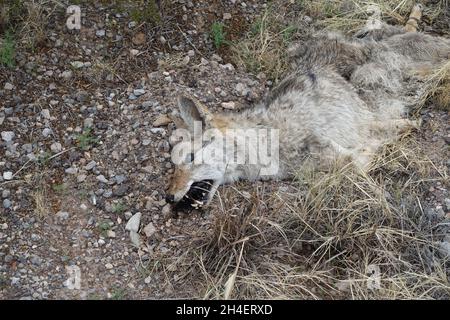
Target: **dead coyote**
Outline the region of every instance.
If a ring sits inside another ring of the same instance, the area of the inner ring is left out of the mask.
[[[325,168],[339,157],[348,159],[363,170],[367,169],[374,154],[381,145],[395,139],[401,131],[416,123],[405,118],[409,106],[415,105],[424,77],[450,57],[450,40],[416,32],[422,9],[421,5],[415,5],[405,27],[391,26],[381,22],[377,29],[363,29],[350,39],[337,34],[327,34],[316,37],[309,43],[298,44],[290,50],[291,68],[289,75],[270,92],[264,101],[240,113],[235,112],[211,114],[207,107],[191,96],[182,96],[177,99],[181,117],[194,138],[202,132],[194,132],[194,122],[199,121],[204,129],[214,129],[226,138],[231,134],[236,138],[235,129],[261,129],[278,130],[277,173],[262,176],[263,165],[246,161],[239,163],[232,161],[239,152],[256,152],[257,138],[235,139],[234,148],[224,148],[223,139],[213,138],[193,146],[186,161],[177,165],[167,195],[168,202],[197,207],[209,203],[219,185],[239,180],[278,179],[290,178],[301,165],[310,164],[317,168]],[[220,157],[212,158],[208,155],[217,153],[223,153]]]

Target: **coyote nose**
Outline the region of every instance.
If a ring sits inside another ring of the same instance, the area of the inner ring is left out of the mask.
[[[169,194],[167,195],[166,196],[166,202],[171,203],[175,202],[174,201],[174,195]]]

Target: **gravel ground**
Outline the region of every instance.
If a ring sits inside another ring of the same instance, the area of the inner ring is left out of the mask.
[[[45,44],[33,53],[19,51],[15,70],[2,70],[0,77],[0,298],[29,299],[126,299],[191,297],[190,288],[178,289],[182,274],[177,274],[174,265],[166,262],[182,255],[189,240],[210,224],[211,218],[207,211],[175,215],[165,201],[165,191],[173,166],[170,161],[170,135],[175,126],[169,117],[176,111],[175,100],[178,93],[192,92],[214,110],[244,108],[261,98],[272,84],[263,74],[252,75],[236,69],[230,62],[226,52],[215,50],[208,34],[211,21],[225,19],[242,28],[262,10],[265,1],[180,1],[174,1],[165,14],[177,23],[179,30],[161,29],[136,24],[124,13],[115,14],[113,8],[90,4],[82,5],[83,27],[79,32],[65,29],[65,15],[53,15],[46,33],[48,38]],[[416,136],[441,173],[445,175],[450,165],[450,121],[448,112],[435,110],[430,107],[422,112],[424,127]],[[447,223],[450,219],[450,197],[447,183],[430,178],[423,199],[424,213]],[[72,289],[67,280],[73,270],[81,272],[81,288]],[[139,248],[130,240],[130,232],[138,236]],[[166,277],[164,270],[170,270],[174,276]]]

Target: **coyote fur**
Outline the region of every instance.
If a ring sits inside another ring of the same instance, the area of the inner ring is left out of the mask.
[[[185,125],[193,131],[193,122],[200,121],[204,128],[216,128],[226,135],[229,129],[270,128],[279,130],[279,168],[277,174],[270,176],[260,176],[261,165],[255,164],[230,164],[228,160],[235,156],[225,152],[224,160],[206,164],[188,162],[177,165],[167,194],[167,201],[174,203],[189,199],[201,205],[209,202],[220,185],[243,179],[247,180],[292,178],[298,168],[305,163],[320,169],[325,168],[339,158],[347,159],[360,169],[367,170],[372,159],[380,146],[395,139],[406,128],[418,125],[415,121],[406,119],[408,108],[416,103],[425,78],[435,68],[450,58],[450,40],[417,32],[422,10],[421,5],[415,5],[407,23],[403,28],[382,23],[380,29],[362,29],[351,39],[338,34],[328,34],[315,37],[308,43],[299,44],[289,49],[290,69],[287,77],[283,80],[258,104],[241,112],[227,112],[212,114],[206,106],[191,96],[187,95],[178,97],[178,106]],[[208,143],[196,147],[192,152],[193,159],[206,152],[223,146],[213,139]],[[202,189],[202,196],[193,196],[194,189]],[[244,147],[237,144],[237,150]]]

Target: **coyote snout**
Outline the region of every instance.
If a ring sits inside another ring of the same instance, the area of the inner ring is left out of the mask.
[[[421,16],[421,6],[415,6],[406,27],[394,27],[382,23],[379,30],[365,30],[354,38],[348,39],[336,34],[328,34],[315,39],[306,45],[299,45],[290,51],[292,61],[289,75],[274,88],[261,103],[240,113],[233,112],[212,114],[207,107],[191,96],[178,97],[178,107],[189,137],[175,146],[171,156],[176,168],[167,196],[169,202],[196,207],[209,203],[220,185],[240,180],[284,179],[293,177],[297,169],[304,164],[317,168],[326,168],[340,158],[350,161],[361,170],[368,170],[373,157],[380,146],[393,140],[408,126],[414,126],[414,122],[405,118],[407,106],[414,105],[416,97],[411,92],[420,93],[423,79],[416,77],[420,70],[432,69],[445,62],[450,53],[450,40],[415,32]],[[279,148],[270,151],[272,163],[261,161],[261,149],[264,139],[274,141]],[[279,132],[275,139],[256,134],[243,134],[235,132],[253,132],[257,130]],[[206,130],[213,133],[205,139],[201,133]],[[268,167],[277,167],[269,174],[263,173]],[[241,155],[245,155],[241,161],[235,161]]]

